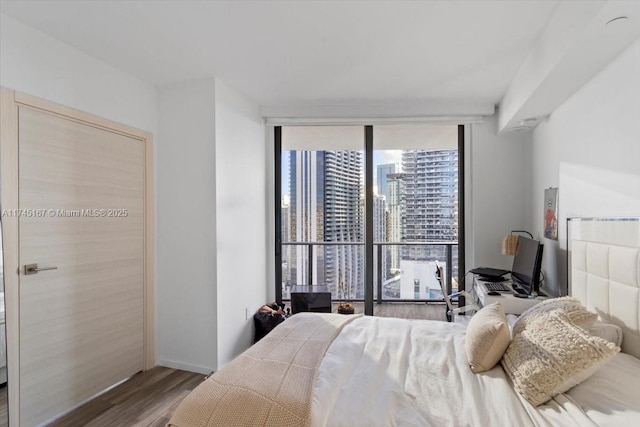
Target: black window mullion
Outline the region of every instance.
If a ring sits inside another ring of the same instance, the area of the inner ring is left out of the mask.
[[[282,226],[281,211],[282,199],[281,188],[282,176],[282,154],[281,150],[282,146],[282,127],[277,125],[274,129],[274,159],[275,181],[274,185],[275,203],[275,246],[274,250],[275,256],[275,298],[278,304],[282,304]]]
[[[373,125],[365,126],[365,308],[365,315],[373,316],[373,291],[374,279],[373,275],[374,269],[373,256],[374,250],[373,246],[374,240],[374,198],[373,189],[374,185],[373,178]]]
[[[465,152],[464,148],[465,144],[465,125],[458,125],[458,219],[458,276],[459,290],[466,290],[465,280],[466,276],[465,257],[465,189],[464,183],[465,172]],[[461,307],[466,305],[464,295],[459,295],[458,304]]]

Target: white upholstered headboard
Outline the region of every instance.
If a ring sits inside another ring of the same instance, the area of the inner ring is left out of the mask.
[[[640,218],[622,218],[618,219],[598,218],[569,218],[567,232],[569,258],[569,293],[580,300],[589,310],[596,312],[604,319],[621,327],[624,334],[622,351],[640,358]]]

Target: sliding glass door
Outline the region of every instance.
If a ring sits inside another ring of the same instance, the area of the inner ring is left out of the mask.
[[[322,287],[331,292],[333,299],[364,299],[364,158],[361,127],[324,126],[320,127],[282,127],[281,166],[281,190],[280,205],[281,227],[281,243],[282,299],[289,299],[291,290],[300,285]]]
[[[445,282],[450,288],[457,288],[459,221],[458,201],[459,163],[458,130],[456,126],[414,125],[387,125],[374,127],[373,141],[374,145],[373,157],[376,187],[373,204],[379,213],[374,216],[375,240],[380,276],[376,275],[376,298],[377,302],[394,301],[442,301],[443,297],[440,285],[435,273],[438,262],[448,273]]]
[[[442,293],[435,275],[436,262],[444,266],[448,289],[459,287],[458,272],[462,270],[462,188],[463,126],[439,125],[385,125],[381,126],[291,126],[275,128],[276,162],[276,300],[288,300],[295,286],[305,285],[330,292],[334,300],[365,301],[365,312],[373,315],[373,302],[410,301],[442,301]]]

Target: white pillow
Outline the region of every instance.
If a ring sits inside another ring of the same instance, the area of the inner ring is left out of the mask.
[[[565,313],[558,311],[541,311],[527,320],[520,331],[516,330],[513,338],[501,361],[504,369],[513,382],[515,390],[534,406],[544,403],[556,395],[566,391],[588,378],[621,349],[613,344],[598,337],[591,336],[586,330],[572,323]]]
[[[469,322],[466,330],[465,341],[465,348],[469,365],[472,372],[477,373],[487,371],[493,368],[500,360],[508,346],[510,341],[510,334],[508,325],[504,310],[499,302],[497,302],[486,306],[473,316]]]
[[[539,315],[544,313],[559,312],[563,313],[568,319],[572,323],[579,326],[586,327],[594,322],[597,318],[597,314],[589,312],[577,298],[567,297],[552,298],[541,302],[528,309],[522,313],[513,326],[513,334],[517,334],[526,328],[527,323]]]
[[[623,339],[623,333],[622,329],[618,326],[614,324],[608,323],[601,320],[597,320],[587,328],[587,330],[591,335],[599,337],[608,341],[614,344],[619,347],[621,347]]]

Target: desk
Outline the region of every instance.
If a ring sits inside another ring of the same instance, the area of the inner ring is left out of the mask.
[[[519,315],[526,310],[540,302],[541,302],[549,298],[548,297],[526,298],[521,298],[514,296],[512,292],[501,292],[501,295],[488,295],[487,291],[483,284],[488,283],[478,278],[478,276],[474,276],[474,284],[473,288],[474,292],[477,297],[480,306],[485,306],[496,302],[500,302],[506,314],[515,314]],[[511,288],[511,281],[502,282]]]

